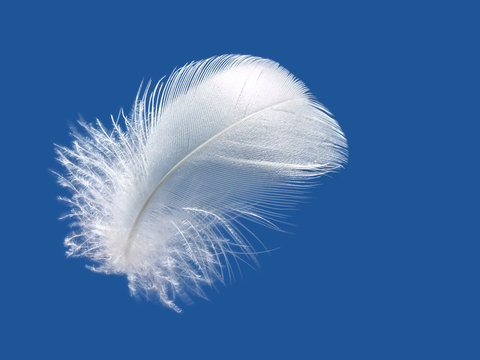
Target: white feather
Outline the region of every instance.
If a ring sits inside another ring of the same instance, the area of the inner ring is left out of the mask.
[[[109,130],[98,121],[93,125],[82,123],[83,133],[73,131],[74,142],[71,148],[57,146],[58,159],[65,169],[65,175],[59,175],[60,184],[72,191],[71,198],[64,198],[72,207],[67,217],[73,218],[74,233],[65,240],[69,255],[87,257],[96,264],[92,269],[100,272],[127,275],[132,294],[156,295],[167,306],[179,312],[178,297],[188,301],[190,293],[205,297],[202,287],[223,281],[231,274],[230,260],[246,257],[255,262],[254,250],[248,241],[244,220],[258,222],[273,228],[284,210],[292,207],[300,198],[311,179],[336,169],[346,160],[346,142],[341,130],[329,112],[315,100],[303,83],[274,61],[248,56],[226,55],[192,63],[175,71],[165,83],[159,82],[151,93],[147,87],[142,96],[138,95],[130,117],[120,116],[125,124],[113,119],[113,129]]]

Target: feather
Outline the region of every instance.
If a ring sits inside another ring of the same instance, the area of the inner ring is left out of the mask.
[[[70,196],[61,198],[69,204],[69,211],[65,217],[72,219],[73,232],[65,240],[68,255],[86,257],[94,264],[91,269],[101,273],[126,275],[132,295],[153,296],[175,311],[181,311],[178,300],[189,302],[192,295],[206,297],[205,288],[232,277],[234,261],[255,262],[255,248],[248,242],[255,238],[245,225],[251,221],[276,229],[284,213],[300,201],[306,189],[313,184],[312,179],[337,169],[346,161],[346,141],[340,128],[332,116],[309,92],[305,85],[277,63],[257,57],[234,55],[224,55],[188,64],[174,71],[165,82],[161,81],[151,90],[149,83],[143,92],[139,90],[131,114],[126,117],[122,111],[109,129],[99,121],[94,124],[80,123],[81,130],[72,130],[73,142],[72,147],[56,146],[57,157],[64,170],[58,177],[60,184],[70,190]]]

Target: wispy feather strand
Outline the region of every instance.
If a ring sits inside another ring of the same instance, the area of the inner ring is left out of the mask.
[[[94,124],[80,123],[82,131],[73,131],[73,143],[71,147],[56,146],[59,161],[66,171],[58,175],[59,183],[70,190],[72,196],[61,198],[69,204],[70,212],[65,216],[72,219],[73,232],[65,241],[69,255],[85,257],[93,262],[92,270],[110,274],[126,274],[131,293],[157,297],[167,306],[179,312],[178,298],[188,302],[191,294],[205,297],[204,288],[232,277],[232,264],[238,260],[255,262],[255,250],[249,241],[256,238],[245,227],[245,222],[253,221],[275,229],[284,211],[294,206],[314,178],[339,168],[346,159],[346,141],[340,128],[329,112],[315,100],[303,83],[274,61],[248,56],[226,55],[192,63],[177,70],[164,82],[160,81],[151,92],[149,83],[143,93],[139,90],[131,115],[112,118],[112,127],[106,128],[99,120]]]

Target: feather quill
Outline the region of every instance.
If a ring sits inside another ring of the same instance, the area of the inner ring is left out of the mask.
[[[283,213],[299,201],[312,179],[337,169],[346,161],[346,140],[340,128],[329,112],[316,100],[303,83],[275,62],[257,57],[234,55],[224,55],[188,64],[174,71],[165,82],[161,81],[150,91],[150,83],[143,92],[139,91],[130,115],[112,118],[112,127],[108,130],[99,120],[94,124],[79,123],[83,131],[72,131],[73,143],[71,147],[56,146],[57,157],[65,172],[58,174],[59,184],[70,190],[70,196],[61,198],[69,204],[70,210],[66,217],[72,219],[73,232],[65,240],[68,255],[85,257],[93,262],[92,270],[109,274],[123,274],[127,276],[131,293],[157,297],[162,303],[176,311],[181,311],[178,300],[189,301],[192,294],[205,298],[204,286],[213,286],[218,281],[223,282],[232,275],[231,260],[246,259],[255,262],[255,250],[248,241],[252,236],[244,224],[250,220],[275,229]]]

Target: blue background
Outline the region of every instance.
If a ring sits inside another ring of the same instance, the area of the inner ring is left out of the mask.
[[[1,359],[78,358],[247,359],[479,359],[479,245],[478,218],[479,42],[478,9],[466,2],[330,2],[209,2],[72,3],[32,2],[0,5],[2,210],[0,354]],[[180,316],[158,304],[130,298],[125,278],[94,274],[84,268],[85,260],[65,258],[63,240],[69,227],[56,219],[67,209],[55,198],[61,191],[47,169],[59,169],[54,160],[53,143],[70,144],[68,129],[81,115],[89,122],[97,117],[106,121],[122,107],[129,110],[142,78],[156,80],[189,61],[226,53],[243,53],[274,59],[305,81],[313,93],[335,114],[349,141],[350,158],[345,170],[323,179],[310,200],[291,216],[293,236],[254,228],[270,247],[281,247],[269,255],[260,256],[261,269],[244,268],[233,284],[211,294],[211,301],[198,300]]]

